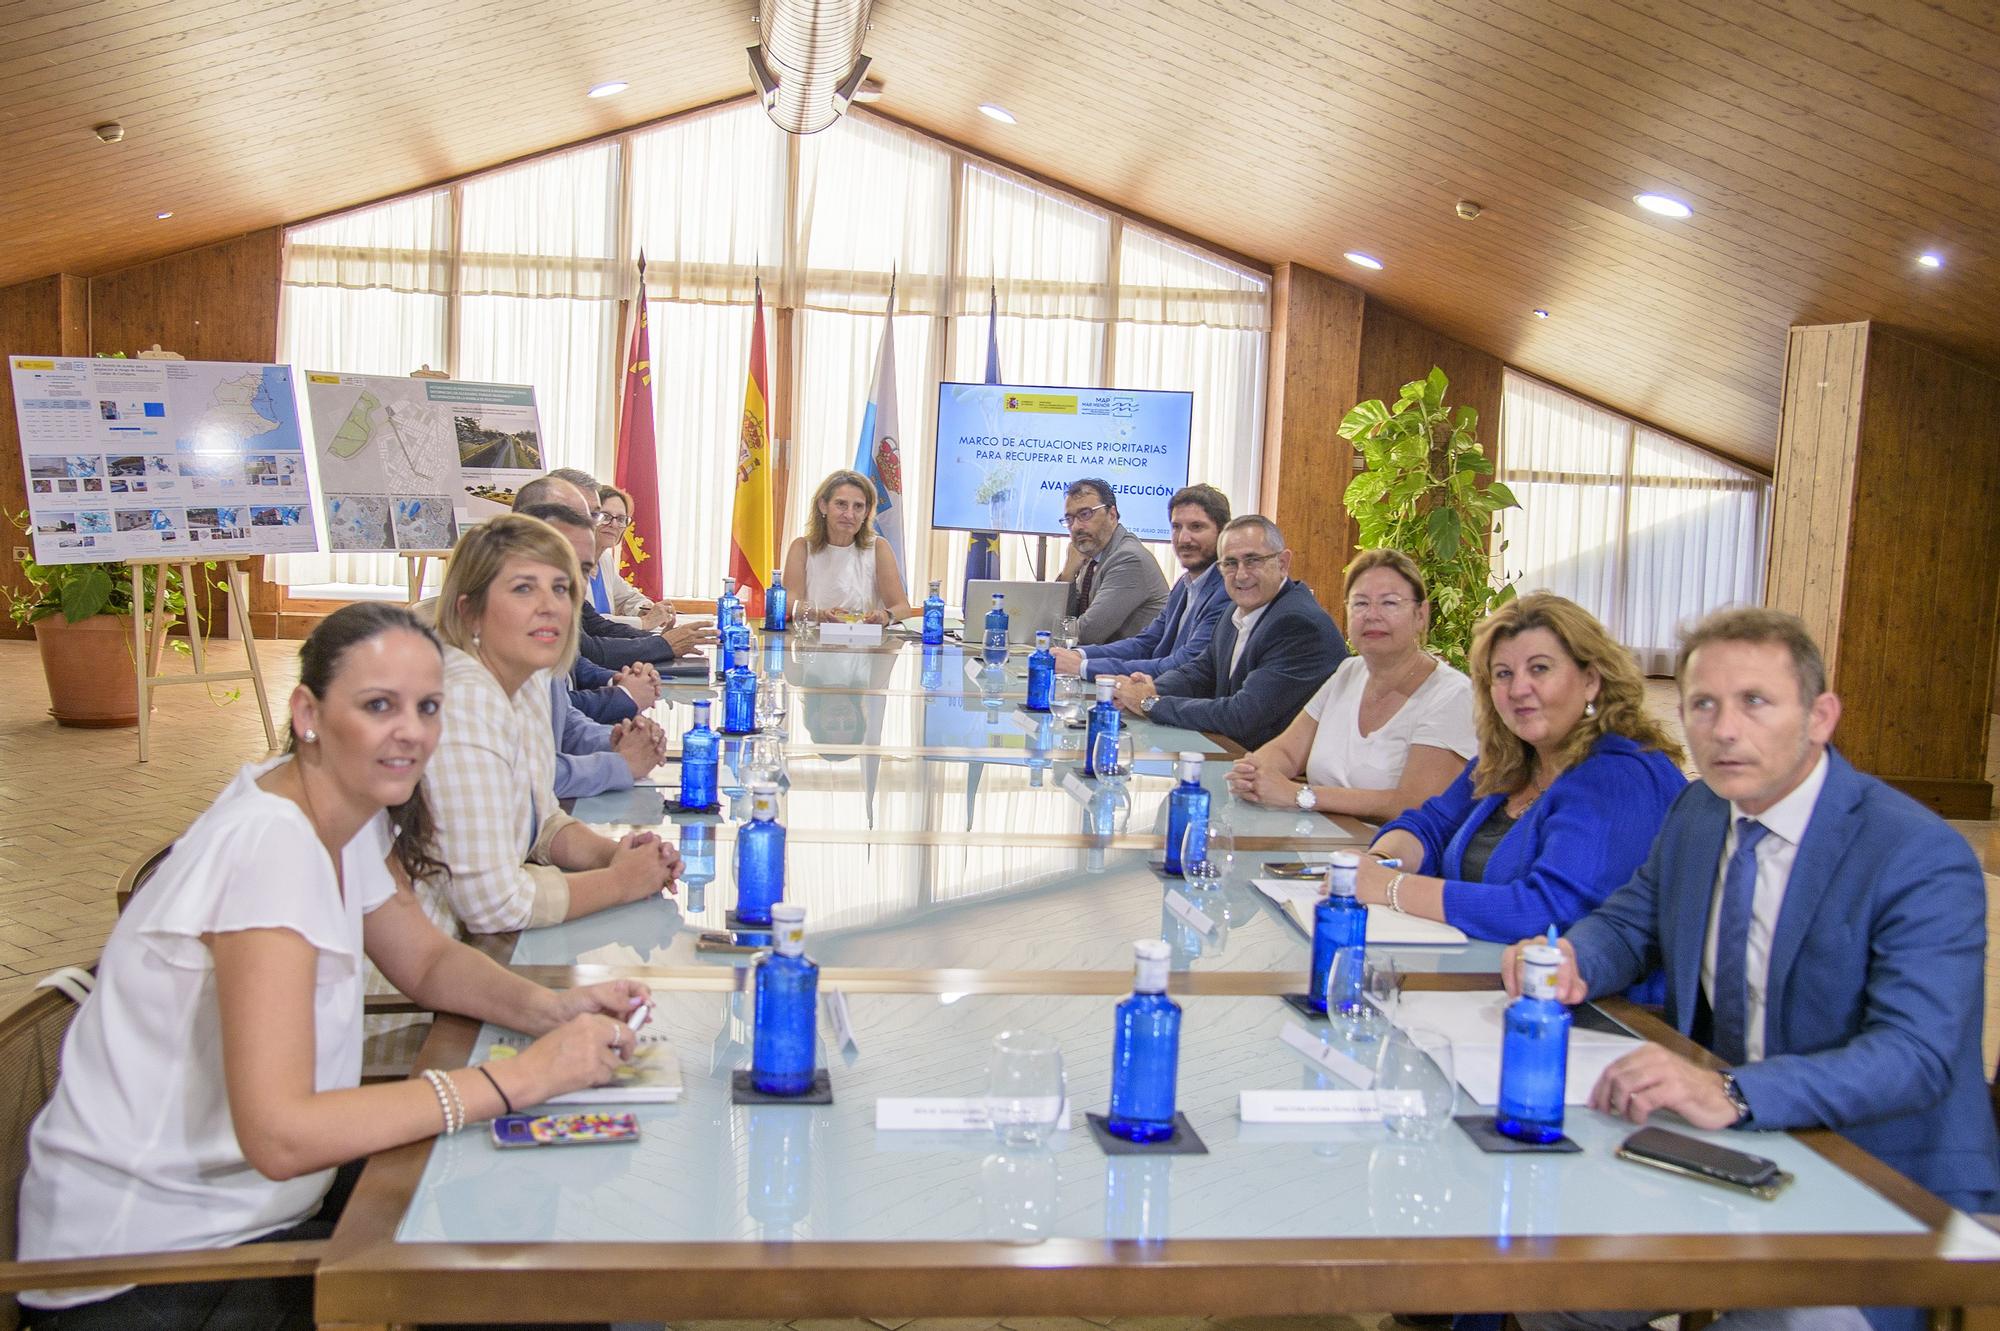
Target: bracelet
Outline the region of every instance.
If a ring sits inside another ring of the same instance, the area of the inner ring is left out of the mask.
[[[460,1125],[454,1113],[455,1088],[451,1088],[448,1078],[435,1069],[425,1069],[422,1074],[437,1098],[444,1122],[444,1134],[449,1135],[457,1132]]]
[[[1392,911],[1400,912],[1399,894],[1401,884],[1406,876],[1406,872],[1398,871],[1388,881],[1386,888],[1387,904]]]
[[[516,1112],[511,1100],[485,1065],[476,1065],[475,1070],[481,1073],[500,1097],[507,1113],[511,1114]]]
[[[464,1128],[470,1120],[462,1096],[448,1073],[440,1072],[439,1076],[451,1099],[456,1121],[452,1131],[456,1132]]]

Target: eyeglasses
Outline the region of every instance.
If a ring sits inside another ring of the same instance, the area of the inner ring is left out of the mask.
[[[631,520],[629,516],[600,511],[596,516],[597,525],[608,527],[623,527],[628,526]]]
[[[1280,557],[1280,553],[1225,558],[1218,561],[1218,565],[1225,576],[1234,576],[1239,570],[1246,571],[1254,575],[1260,573],[1265,566]]]
[[[1386,615],[1393,615],[1412,603],[1406,598],[1395,596],[1386,596],[1372,601],[1367,598],[1356,598],[1348,600],[1347,607],[1350,615],[1364,614],[1374,608]]]
[[[1064,526],[1072,528],[1078,523],[1087,521],[1096,514],[1105,510],[1108,506],[1104,504],[1097,504],[1081,508],[1072,513],[1065,514],[1060,520]]]

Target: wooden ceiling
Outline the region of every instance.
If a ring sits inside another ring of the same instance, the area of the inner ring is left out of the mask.
[[[882,111],[1267,262],[1298,261],[1344,278],[1439,329],[1528,370],[1748,462],[1771,463],[1786,326],[1870,318],[1899,326],[1986,366],[2000,366],[2000,279],[1994,218],[2000,191],[2000,10],[1988,0],[1358,0],[1342,3],[1188,0],[878,0],[867,48],[888,88]],[[411,0],[15,0],[0,13],[0,285],[57,271],[93,274],[260,227],[309,217],[745,91],[752,0],[415,3]],[[1695,217],[1664,222],[1631,204],[1643,189],[1685,198]],[[632,84],[621,97],[589,102],[585,87],[615,77]],[[975,112],[984,100],[1009,107],[1020,123],[1004,128]],[[90,126],[117,119],[127,140],[100,145]],[[1343,262],[1350,248],[1382,258],[1379,274]],[[1453,215],[1461,198],[1484,207],[1476,222]],[[1945,256],[1942,270],[1915,265],[1926,249]]]

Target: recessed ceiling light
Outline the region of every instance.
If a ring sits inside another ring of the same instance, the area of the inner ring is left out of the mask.
[[[170,210],[156,212],[156,220],[167,220],[173,217],[174,213]]]
[[[1941,255],[1934,252],[1927,252],[1919,256],[1917,261],[1919,265],[1928,269],[1938,269],[1945,265]]]
[[[1654,214],[1676,219],[1684,219],[1693,216],[1693,210],[1688,204],[1669,196],[1658,194],[1643,193],[1634,196],[1633,201],[1642,208]]]
[[[1550,311],[1542,308],[1537,308],[1532,311],[1534,317],[1541,320],[1547,320],[1550,316]]]
[[[611,81],[596,85],[588,90],[587,96],[594,99],[614,96],[626,90],[629,85],[623,81]]]
[[[998,122],[1009,125],[1013,125],[1017,123],[1016,117],[1004,107],[989,103],[980,105],[978,109],[981,113]]]
[[[1379,259],[1365,253],[1356,251],[1349,251],[1344,253],[1344,258],[1351,263],[1364,268],[1378,271],[1383,269],[1384,265]]]

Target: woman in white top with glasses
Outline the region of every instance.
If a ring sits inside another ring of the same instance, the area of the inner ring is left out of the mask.
[[[1422,573],[1402,551],[1380,549],[1363,552],[1345,571],[1350,655],[1283,733],[1233,766],[1227,780],[1236,797],[1263,805],[1348,814],[1374,820],[1391,818],[1443,791],[1478,751],[1469,678],[1424,651],[1430,608]]]
[[[876,489],[866,476],[851,470],[837,470],[818,486],[809,512],[806,533],[791,543],[783,567],[783,581],[799,614],[811,618],[843,618],[884,625],[914,615],[894,554],[885,542],[877,540],[872,524],[877,502]]]

